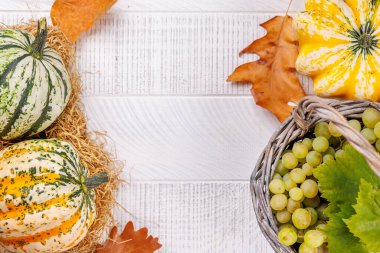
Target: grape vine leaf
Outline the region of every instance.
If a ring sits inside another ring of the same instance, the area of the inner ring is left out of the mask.
[[[289,16],[277,16],[260,25],[268,32],[265,36],[255,41],[242,51],[241,54],[250,53],[257,54],[261,59],[244,64],[235,69],[233,73],[228,77],[227,81],[238,82],[248,82],[252,83],[252,87],[251,91],[255,99],[256,104],[272,112],[280,121],[284,121],[291,113],[293,108],[287,103],[292,102],[296,102],[306,95],[296,75],[295,63],[298,55],[298,36],[292,25],[292,18]]]
[[[333,204],[348,204],[352,205],[356,204],[356,199],[358,194],[361,178],[374,185],[380,185],[380,180],[372,170],[362,155],[352,147],[348,146],[342,157],[328,163],[322,165],[315,169],[314,176],[318,179],[322,189],[323,190],[322,197],[326,199]]]
[[[331,203],[330,206],[326,209],[325,213],[329,218],[325,231],[328,238],[328,245],[329,253],[339,253],[343,252],[348,253],[367,253],[366,249],[364,249],[359,240],[359,238],[355,237],[349,230],[344,220],[349,218],[354,214],[354,210],[350,204],[345,204],[334,206],[334,211],[331,210]]]
[[[74,42],[78,39],[81,33],[87,31],[93,26],[94,22],[100,18],[117,0],[56,0],[53,5],[51,11],[51,17],[52,21],[55,26],[59,26],[69,41]]]
[[[118,237],[117,228],[115,227],[111,230],[109,238],[104,246],[102,245],[98,245],[96,252],[97,253],[152,253],[163,246],[158,242],[158,238],[153,238],[152,236],[148,236],[148,229],[144,227],[136,231],[134,229],[133,222],[128,222],[125,227],[122,233]]]
[[[314,175],[319,181],[322,191],[322,197],[330,201],[329,206],[324,212],[329,218],[326,228],[326,233],[328,237],[328,247],[330,253],[339,253],[344,252],[351,253],[365,253],[369,251],[361,243],[358,237],[353,234],[345,222],[355,214],[355,210],[353,206],[357,203],[357,198],[360,187],[361,180],[364,180],[375,186],[380,186],[380,179],[375,175],[362,155],[350,146],[344,151],[344,155],[334,161],[330,161],[322,165],[315,169]]]
[[[356,212],[346,223],[351,232],[357,237],[361,239],[360,240],[366,247],[370,252],[380,252],[380,189],[367,182],[363,179],[361,182],[359,194],[357,200],[357,204],[353,206]]]

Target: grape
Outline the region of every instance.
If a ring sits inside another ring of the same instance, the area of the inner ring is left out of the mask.
[[[287,201],[288,203],[287,197],[283,194],[277,194],[273,195],[270,201],[270,206],[271,206],[273,210],[278,210],[276,211],[283,210],[287,205]]]
[[[333,155],[329,154],[325,154],[323,157],[323,163],[327,163],[335,160]]]
[[[295,210],[292,215],[292,221],[294,226],[298,229],[306,229],[311,223],[311,216],[310,212],[305,209],[301,208],[299,208]]]
[[[299,251],[297,252],[302,253],[317,253],[317,249],[316,248],[312,248],[308,246],[304,243],[302,243],[299,248]]]
[[[269,186],[269,190],[274,194],[280,194],[285,192],[285,185],[284,181],[283,181],[280,179],[274,179],[270,182]]]
[[[315,151],[310,151],[306,157],[306,159],[307,163],[311,165],[312,167],[316,167],[321,164],[322,160],[322,156],[319,152]]]
[[[321,184],[319,182],[317,183],[318,185],[318,189],[320,193],[324,192],[322,190]]]
[[[321,123],[317,123],[314,130],[315,134],[317,137],[322,136],[326,138],[327,139],[328,139],[332,136],[331,135],[328,128],[328,124],[325,122],[319,122]]]
[[[290,228],[284,228],[279,231],[278,238],[280,243],[287,246],[290,246],[296,243],[297,239],[297,233],[293,230]]]
[[[325,221],[320,220],[318,219],[317,221],[313,226],[309,227],[309,230],[314,229],[316,229],[318,225],[319,226],[321,224],[326,224]]]
[[[290,172],[290,179],[294,181],[294,182],[298,184],[303,182],[304,180],[305,182],[306,176],[306,175],[302,169],[298,168],[294,169]]]
[[[322,232],[325,232],[326,230],[326,226],[328,226],[324,223],[319,224],[316,228],[318,230]]]
[[[303,243],[304,240],[305,230],[297,230],[297,243]]]
[[[316,209],[318,214],[319,219],[326,221],[328,220],[328,217],[324,214],[324,210],[328,207],[328,204],[324,203],[322,204]]]
[[[281,210],[283,211],[278,211],[276,214],[276,218],[279,223],[285,223],[289,222],[291,218],[291,214],[290,212],[286,210]]]
[[[324,223],[320,224],[315,228],[322,233],[324,237],[324,242],[327,242],[328,240],[327,233],[326,235],[326,230],[327,224]]]
[[[302,141],[303,144],[305,144],[309,151],[310,150],[312,149],[312,140],[309,138],[304,138]]]
[[[339,137],[343,135],[337,130],[337,129],[335,125],[331,122],[329,122],[328,127],[330,134],[334,137]]]
[[[374,133],[377,138],[380,138],[380,122],[379,122],[375,125],[374,129]]]
[[[377,151],[380,152],[380,140],[379,138],[376,142],[375,146]]]
[[[277,163],[276,170],[274,170],[282,176],[289,172],[289,170],[282,165],[282,161],[281,160]]]
[[[318,152],[321,153],[322,153],[328,150],[329,146],[329,142],[325,137],[321,136],[317,137],[313,140],[313,149]]]
[[[304,144],[301,142],[296,142],[298,143],[294,143],[292,150],[293,153],[296,158],[300,159],[305,158],[308,153],[308,147]]]
[[[274,174],[272,179],[278,179],[282,180],[282,176],[278,173],[276,173]]]
[[[306,163],[302,165],[302,169],[306,176],[310,176],[313,175],[313,167],[309,165],[311,164]]]
[[[335,149],[331,147],[329,147],[327,151],[326,150],[325,154],[329,154],[333,156],[335,156]]]
[[[281,224],[279,227],[279,231],[285,228],[288,228],[292,230],[296,233],[297,233],[297,229],[292,225],[288,223],[286,224]]]
[[[298,165],[298,161],[296,157],[295,157],[293,153],[285,153],[282,158],[282,164],[285,168],[289,169],[293,169],[294,168]]]
[[[310,226],[311,225],[317,224],[316,223],[318,220],[318,215],[317,211],[314,208],[308,207],[306,208],[305,209],[310,212],[311,216],[312,220],[311,218],[311,222]]]
[[[350,125],[355,129],[360,132],[361,130],[361,124],[358,120],[352,119],[354,120],[350,120],[348,121],[349,125]]]
[[[307,179],[301,184],[300,188],[301,188],[303,192],[305,197],[308,198],[314,198],[318,193],[318,187],[317,183],[313,180],[311,179]]]
[[[363,113],[362,118],[364,125],[368,128],[374,128],[377,122],[378,123],[380,120],[380,112],[373,108],[367,108]]]
[[[377,138],[374,133],[374,130],[369,128],[364,128],[361,132],[361,133],[365,138],[366,139],[372,144],[374,144],[376,142]]]
[[[287,209],[290,213],[294,213],[294,211],[302,207],[301,202],[297,201],[294,201],[294,200],[290,198],[291,199],[288,199]]]
[[[293,188],[297,187],[297,185],[294,181],[289,178],[289,179],[285,181],[285,187],[286,191],[289,191]]]
[[[318,207],[320,203],[320,199],[318,195],[313,198],[305,198],[302,203],[307,207],[311,207],[316,208]]]
[[[316,248],[321,246],[324,242],[325,236],[324,238],[324,234],[320,231],[316,230],[311,230],[307,231],[304,237],[304,241],[306,245],[312,248]]]
[[[296,201],[298,201],[302,200],[303,196],[303,192],[300,188],[296,187],[294,188],[292,188],[289,192],[289,194],[290,198]]]
[[[290,179],[290,173],[287,173],[282,177],[284,182]]]
[[[335,157],[336,159],[341,158],[343,157],[344,151],[343,149],[340,149],[335,152]]]
[[[344,141],[342,145],[342,149],[345,151],[346,151],[348,147],[352,147],[352,146],[348,141]]]

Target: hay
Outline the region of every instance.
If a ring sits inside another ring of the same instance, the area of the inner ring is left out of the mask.
[[[106,140],[105,136],[99,133],[87,131],[87,119],[83,112],[83,106],[80,101],[81,89],[81,82],[76,68],[75,59],[75,48],[65,37],[61,30],[55,27],[49,26],[47,45],[58,51],[61,55],[70,75],[72,87],[72,93],[67,106],[62,114],[52,126],[33,138],[57,138],[65,140],[71,143],[79,153],[82,161],[86,163],[92,175],[102,171],[106,171],[110,178],[109,182],[95,189],[96,197],[97,217],[84,240],[79,245],[67,252],[84,253],[94,252],[94,251],[102,236],[104,231],[114,224],[112,210],[116,203],[115,197],[115,193],[120,183],[119,177],[123,164],[115,159],[110,153],[105,150]],[[12,26],[1,26],[0,29],[9,28],[25,30],[35,34],[37,29],[35,20],[28,23]],[[12,143],[10,142],[0,141],[0,149]]]

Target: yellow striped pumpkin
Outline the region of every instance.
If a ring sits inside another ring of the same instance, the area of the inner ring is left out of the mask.
[[[94,188],[107,181],[107,173],[102,173],[90,178],[88,169],[82,164],[76,151],[69,143],[56,139],[31,140],[18,143],[8,147],[0,152],[0,245],[13,252],[45,252],[63,252],[75,246],[83,239],[96,216],[95,197]]]
[[[306,0],[306,11],[298,14],[294,20],[294,25],[299,35],[300,51],[296,64],[297,71],[313,78],[314,84],[314,91],[320,96],[335,96],[350,99],[365,99],[375,101],[380,101],[380,51],[379,47],[380,25],[380,1],[372,0]]]

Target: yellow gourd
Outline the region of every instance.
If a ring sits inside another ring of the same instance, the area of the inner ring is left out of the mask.
[[[69,143],[56,139],[38,139],[20,142],[1,150],[0,155],[0,249],[4,248],[14,253],[50,253],[65,252],[79,243],[86,235],[96,216],[95,193],[94,188],[109,180],[105,172],[90,177],[87,167],[81,161],[77,152]]]
[[[300,51],[296,64],[297,71],[311,77],[314,82],[314,90],[317,95],[326,96],[342,97],[348,99],[365,99],[375,101],[380,101],[380,50],[379,46],[380,26],[380,17],[379,0],[306,0],[306,11],[298,14],[294,20],[294,26],[299,35]]]

